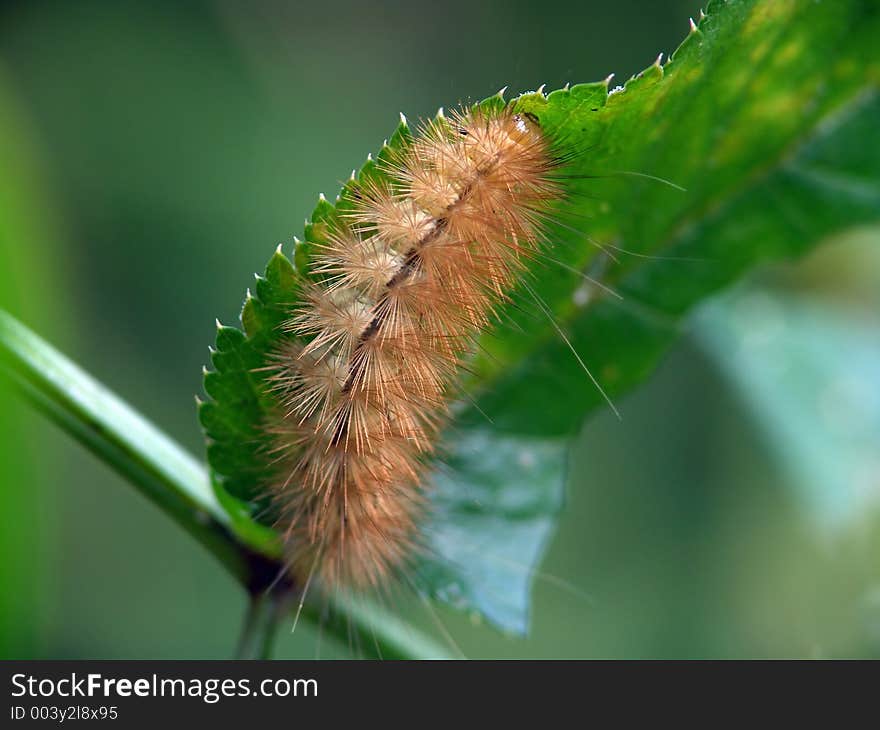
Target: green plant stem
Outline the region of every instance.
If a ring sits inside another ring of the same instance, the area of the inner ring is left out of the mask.
[[[267,620],[260,643],[260,653],[270,651],[275,632],[290,603],[278,597],[290,594],[292,587],[271,588],[274,578],[284,571],[276,550],[264,540],[254,539],[256,524],[242,529],[223,508],[213,491],[206,469],[186,451],[136,411],[10,315],[0,309],[0,364],[25,397],[38,409],[113,468],[199,542],[248,590],[251,600],[266,604],[274,620]],[[347,643],[353,633],[361,638],[363,653],[378,658],[444,658],[447,652],[413,628],[372,608],[349,601],[333,601],[325,612],[313,597],[303,605],[301,620],[323,624],[325,631]]]
[[[240,660],[249,658],[249,651],[253,641],[259,619],[261,604],[265,602],[259,597],[250,596],[248,602],[243,618],[241,631],[234,655],[234,659]]]
[[[270,602],[265,620],[259,635],[256,658],[261,659],[271,659],[278,630],[282,620],[288,614],[289,602],[280,597]]]
[[[289,594],[275,594],[250,596],[243,621],[241,633],[235,653],[235,659],[271,659],[278,629],[284,617],[288,615],[291,602]]]

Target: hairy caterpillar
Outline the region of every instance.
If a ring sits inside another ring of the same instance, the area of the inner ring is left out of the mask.
[[[557,171],[564,163],[532,114],[518,113],[509,105],[498,108],[471,107],[423,124],[414,138],[383,165],[386,182],[367,182],[357,188],[356,202],[311,256],[315,283],[310,283],[284,327],[294,337],[272,355],[270,384],[281,406],[267,424],[278,469],[269,490],[279,516],[278,525],[285,538],[288,565],[296,582],[306,587],[315,575],[324,583],[363,588],[381,586],[419,546],[419,524],[424,505],[424,461],[435,451],[460,372],[476,345],[477,336],[492,325],[495,310],[522,276],[527,262],[541,251],[548,214],[564,194]]]

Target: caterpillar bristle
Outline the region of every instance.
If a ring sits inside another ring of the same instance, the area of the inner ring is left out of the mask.
[[[301,586],[315,577],[323,583],[361,589],[382,586],[413,557],[420,545],[418,526],[425,507],[424,472],[446,421],[458,376],[477,347],[477,337],[494,323],[499,305],[508,299],[530,260],[538,256],[549,212],[563,194],[556,171],[560,163],[536,119],[506,106],[493,110],[476,106],[445,113],[423,123],[398,149],[387,148],[373,165],[380,174],[348,184],[351,193],[324,241],[311,244],[310,271],[314,282],[303,286],[301,300],[283,326],[289,340],[271,356],[269,383],[278,405],[265,426],[271,436],[275,478],[268,486],[285,540],[290,572]]]

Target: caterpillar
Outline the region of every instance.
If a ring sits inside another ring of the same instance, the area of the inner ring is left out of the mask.
[[[277,467],[268,488],[285,541],[287,564],[295,582],[307,588],[311,580],[363,589],[382,586],[420,548],[419,525],[425,510],[425,474],[454,401],[459,375],[476,349],[478,337],[492,326],[498,309],[524,275],[528,262],[540,254],[551,212],[564,193],[557,170],[565,163],[535,117],[506,105],[499,108],[468,107],[421,124],[415,135],[383,164],[381,179],[356,185],[353,203],[321,244],[312,244],[311,279],[283,326],[290,338],[272,353],[268,383],[279,405],[266,422]]]

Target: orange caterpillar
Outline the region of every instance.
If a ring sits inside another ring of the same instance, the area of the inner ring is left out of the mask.
[[[425,457],[434,451],[459,370],[473,350],[477,336],[490,325],[496,308],[516,284],[527,260],[538,252],[548,211],[563,192],[553,173],[559,164],[535,118],[506,108],[493,111],[473,107],[423,125],[416,136],[383,170],[390,182],[361,185],[356,204],[323,245],[316,245],[311,265],[320,282],[311,285],[285,327],[297,338],[274,354],[272,383],[283,408],[269,426],[283,471],[270,491],[277,505],[292,575],[303,586],[315,575],[328,584],[340,583],[358,588],[380,585],[418,549],[418,525],[423,506]]]

